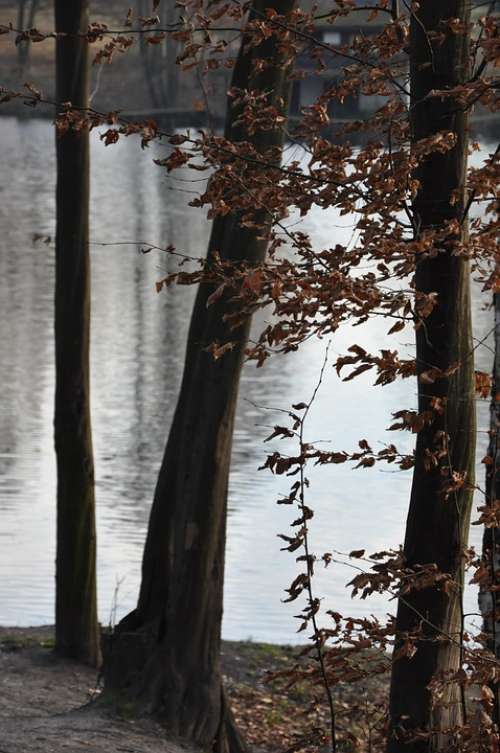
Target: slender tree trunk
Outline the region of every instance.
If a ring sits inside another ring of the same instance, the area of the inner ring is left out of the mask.
[[[180,68],[176,65],[176,60],[178,52],[178,42],[169,34],[166,41],[163,76],[163,105],[174,108],[178,105],[179,72]],[[172,25],[179,19],[179,8],[176,7],[175,0],[167,0],[165,11],[165,17],[166,23]]]
[[[18,30],[20,31],[24,29],[25,19],[25,12],[26,0],[18,0],[17,25]],[[24,45],[29,43],[22,43],[17,46],[17,57],[19,66],[23,69],[24,63]]]
[[[498,528],[492,527],[485,527],[483,537],[483,549],[482,553],[483,563],[490,570],[490,588],[481,588],[479,599],[479,604],[483,619],[483,631],[488,637],[488,647],[499,660],[500,656],[500,619],[498,599],[498,593],[492,586],[498,587],[498,575],[500,571],[500,532]],[[500,499],[500,401],[498,397],[500,390],[500,294],[495,292],[494,297],[495,335],[495,350],[491,396],[490,419],[490,439],[488,451],[488,455],[491,459],[491,463],[486,465],[486,505],[494,507]],[[496,724],[500,725],[500,705],[498,684],[493,682],[492,687],[495,698],[493,717]]]
[[[473,484],[475,437],[475,423],[469,277],[468,260],[452,253],[457,237],[451,237],[438,247],[436,257],[416,262],[415,291],[438,293],[438,305],[416,332],[419,411],[430,410],[433,398],[444,400],[444,413],[418,434],[415,465],[404,549],[408,566],[435,562],[441,571],[451,574],[457,582],[463,583],[462,553],[467,541],[472,494],[467,484],[446,499],[442,490],[452,470],[464,473],[468,484]],[[412,139],[414,143],[441,131],[455,133],[456,146],[444,154],[434,152],[424,160],[417,172],[421,187],[414,202],[414,210],[421,231],[443,228],[448,220],[463,220],[467,140],[466,116],[455,100],[427,96],[431,90],[449,88],[464,82],[468,74],[468,32],[455,34],[445,31],[445,41],[439,44],[431,34],[442,30],[443,21],[457,18],[467,24],[471,15],[468,0],[421,0],[412,16],[410,42]],[[393,661],[390,703],[390,733],[388,747],[389,753],[426,753],[442,745],[440,735],[409,742],[403,742],[404,734],[419,729],[443,728],[461,720],[459,698],[454,690],[448,708],[433,709],[428,684],[439,670],[457,670],[461,653],[456,644],[448,640],[437,640],[445,634],[461,641],[461,592],[447,593],[436,588],[411,592],[398,602],[397,634],[422,628],[423,637],[413,658],[401,658]],[[420,375],[432,367],[445,370],[457,362],[461,365],[453,375],[429,384]],[[448,454],[430,471],[426,466],[427,452],[434,452],[445,434],[448,438]]]
[[[156,489],[143,559],[142,582],[137,608],[120,623],[105,659],[105,688],[127,695],[160,717],[172,736],[179,736],[206,749],[236,753],[245,748],[232,721],[223,690],[220,665],[220,636],[223,607],[223,584],[228,480],[234,419],[240,373],[250,325],[250,316],[238,330],[230,332],[222,317],[230,305],[225,295],[207,308],[207,300],[214,286],[202,283],[197,294],[189,332],[183,382]],[[279,104],[288,86],[285,67],[271,38],[257,48],[241,49],[233,76],[233,86],[269,92],[269,103]],[[241,227],[238,216],[230,215],[214,220],[207,258],[211,259],[217,250],[223,259],[258,264],[264,260],[267,244],[264,231]],[[281,157],[282,131],[277,129],[251,138],[260,150],[275,147],[273,160],[277,163]],[[229,106],[225,135],[235,141],[245,139],[245,133],[234,124],[239,113]],[[217,361],[203,349],[215,341],[224,342],[232,340],[235,348]],[[280,14],[291,10],[295,0],[273,0],[272,5]],[[260,75],[254,75],[256,57],[274,62]],[[257,0],[255,7],[265,12],[267,0]],[[265,225],[268,216],[259,218]]]
[[[89,186],[89,131],[74,132],[70,130],[57,140],[57,197],[55,321],[56,356],[55,443],[57,460],[57,540],[56,577],[56,649],[58,653],[95,665],[99,660],[99,637],[96,603],[96,576],[95,567],[96,547],[93,458],[90,416],[89,379],[90,269],[88,238]],[[56,44],[57,101],[84,107],[88,105],[88,43],[74,36],[58,37]],[[88,0],[57,0],[55,6],[56,31],[71,34],[86,29],[88,24]]]
[[[35,20],[36,12],[38,8],[39,2],[39,0],[31,0],[30,10],[28,18],[28,27],[29,29],[33,28]]]
[[[17,23],[18,29],[30,29],[34,27],[36,13],[39,4],[39,0],[31,0],[27,21],[25,26],[25,18],[26,0],[19,0],[18,5],[18,19]],[[28,40],[18,45],[17,50],[18,62],[22,70],[27,66],[29,59],[31,44]]]
[[[148,43],[145,34],[139,35],[140,55],[142,63],[144,75],[149,93],[152,108],[159,108],[161,103],[157,88],[157,84],[154,72],[154,66],[151,56],[156,53]],[[147,4],[142,0],[137,0],[136,7],[138,17],[145,17],[149,15],[149,7],[145,7]]]

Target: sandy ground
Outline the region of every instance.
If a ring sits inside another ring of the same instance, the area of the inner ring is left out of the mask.
[[[149,719],[116,718],[95,702],[99,694],[99,678],[96,670],[59,658],[53,653],[54,637],[53,626],[32,628],[0,627],[0,753],[66,753],[76,751],[91,753],[186,753],[187,749],[168,742],[161,727]],[[296,649],[248,642],[223,642],[222,661],[225,681],[236,718],[254,753],[282,749],[289,745],[277,745],[279,721],[275,719],[275,701],[265,679],[268,669],[278,669],[294,659]],[[290,730],[290,722],[285,714],[282,724]]]
[[[92,703],[97,683],[97,671],[55,657],[51,649],[53,642],[53,629],[47,627],[34,629],[0,628],[0,753],[65,753],[76,751],[91,753],[179,753],[182,749],[166,742],[161,728],[150,721],[135,721],[109,717]]]
[[[53,654],[54,636],[53,626],[33,628],[0,628],[0,753],[70,753],[81,751],[88,753],[188,753],[187,749],[167,741],[165,731],[151,719],[118,718],[96,701],[99,695],[97,671],[57,657]],[[291,750],[302,752],[321,749],[315,731],[328,730],[329,716],[322,689],[300,683],[290,686],[289,679],[281,675],[296,664],[300,648],[249,642],[227,642],[222,643],[221,658],[225,686],[236,722],[252,753],[284,753]],[[339,751],[352,750],[355,742],[363,747],[366,735],[373,736],[366,725],[365,712],[369,704],[377,706],[387,696],[387,674],[334,689],[334,701],[336,710]]]

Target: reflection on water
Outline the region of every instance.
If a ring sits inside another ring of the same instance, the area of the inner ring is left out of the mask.
[[[153,490],[179,386],[187,327],[193,296],[191,288],[176,287],[158,296],[153,283],[171,267],[173,261],[160,253],[140,254],[130,240],[165,245],[171,244],[191,255],[204,255],[210,225],[200,211],[186,206],[196,185],[188,172],[173,181],[152,164],[153,148],[143,151],[131,140],[106,149],[95,138],[92,166],[92,408],[97,482],[99,619],[107,623],[113,611],[118,618],[133,607],[138,589],[141,554]],[[55,466],[52,435],[53,369],[53,247],[32,241],[33,233],[54,236],[54,163],[53,132],[47,122],[1,119],[3,180],[0,189],[0,376],[3,394],[0,406],[0,571],[0,623],[26,625],[53,621],[55,521]],[[293,555],[281,552],[277,533],[284,531],[294,512],[274,502],[287,488],[287,480],[257,469],[272,446],[261,444],[278,418],[258,406],[285,408],[309,396],[324,359],[324,342],[308,342],[299,354],[271,359],[262,370],[248,365],[243,374],[236,428],[230,489],[224,632],[225,638],[294,641],[296,605],[284,605],[280,601],[297,568]],[[396,545],[402,540],[411,474],[385,468],[356,471],[343,464],[311,473],[310,505],[317,511],[311,528],[314,548],[318,552],[364,548],[371,552]],[[354,449],[363,436],[374,445],[394,439],[380,430],[389,424],[391,412],[415,404],[415,384],[410,380],[372,391],[369,375],[345,384],[329,369],[308,423],[309,440],[325,440],[334,449]],[[344,613],[385,612],[391,606],[381,597],[368,604],[351,600],[344,585],[353,575],[340,565],[334,565],[317,576],[316,587],[328,607]],[[316,212],[306,221],[319,245],[347,241],[352,229],[333,212]],[[332,341],[331,354],[341,353],[354,341],[372,348],[383,347],[388,324],[380,320],[353,331],[340,332]],[[491,327],[491,314],[476,307],[476,335],[482,338]],[[491,356],[485,348],[478,349],[479,365],[489,371]],[[393,340],[401,345],[412,341],[412,331],[403,331]],[[480,405],[480,428],[486,429],[487,405]],[[483,457],[487,435],[481,433],[478,457]],[[466,611],[476,611],[472,592]]]

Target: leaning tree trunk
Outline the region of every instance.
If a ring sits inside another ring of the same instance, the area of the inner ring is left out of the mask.
[[[222,614],[227,493],[234,418],[242,360],[249,333],[250,317],[236,330],[230,331],[222,316],[230,309],[226,294],[207,308],[208,297],[215,291],[213,285],[200,284],[190,325],[182,386],[156,488],[143,560],[142,581],[137,608],[120,623],[108,645],[105,660],[105,693],[126,697],[159,717],[173,737],[178,736],[207,749],[236,753],[244,747],[231,718],[224,694],[220,665],[220,638]],[[268,92],[268,102],[281,109],[288,81],[284,64],[272,38],[254,48],[242,45],[233,76],[233,86]],[[263,261],[266,250],[265,229],[241,227],[239,215],[231,214],[214,220],[208,253],[209,261],[217,251],[223,259],[257,265]],[[274,146],[273,159],[276,164],[281,157],[282,131],[278,127],[249,138],[261,152]],[[239,110],[228,110],[226,136],[234,141],[244,141],[246,132],[235,123]],[[295,0],[256,0],[254,7],[263,13],[270,4],[281,14],[292,10]],[[233,341],[233,349],[217,361],[204,349],[212,343]],[[261,58],[272,64],[261,73],[255,73],[255,60]],[[268,223],[267,215],[260,213],[260,224]]]
[[[419,7],[412,13],[410,38],[411,108],[412,142],[417,142],[440,132],[454,133],[456,145],[445,153],[434,152],[424,159],[417,171],[420,188],[412,206],[420,233],[443,229],[448,221],[458,220],[461,230],[435,246],[436,255],[416,262],[415,287],[417,292],[438,294],[437,306],[417,330],[416,343],[419,412],[432,410],[434,398],[442,400],[444,412],[418,434],[415,464],[404,550],[408,566],[436,563],[440,571],[448,573],[462,586],[462,553],[467,541],[471,504],[474,467],[475,423],[469,277],[469,264],[463,256],[454,254],[454,248],[465,232],[464,199],[467,144],[466,115],[456,100],[429,95],[430,91],[453,87],[467,81],[469,52],[468,32],[451,33],[443,22],[458,18],[466,25],[470,20],[470,10],[468,0],[420,0]],[[416,730],[442,729],[460,721],[460,704],[454,689],[448,708],[433,709],[428,685],[435,674],[442,670],[457,670],[460,650],[451,640],[440,640],[445,635],[461,641],[461,588],[450,594],[437,588],[412,591],[398,602],[397,635],[422,627],[423,635],[414,658],[400,658],[393,661],[390,702],[390,732],[388,746],[389,753],[426,753],[439,747],[443,741],[440,735],[404,742]],[[443,490],[453,471],[465,474],[466,484],[446,498]],[[433,367],[445,371],[459,362],[459,369],[447,378],[441,378],[431,383],[421,374]],[[447,442],[448,450],[435,467],[428,468],[428,454],[439,450],[439,442]],[[439,34],[444,30],[445,38],[441,43]]]
[[[55,326],[56,355],[55,442],[57,461],[57,546],[56,569],[56,652],[95,665],[99,659],[99,639],[96,603],[96,546],[93,457],[90,419],[89,374],[90,270],[88,237],[89,187],[89,135],[86,129],[76,132],[70,130],[57,139],[57,195]],[[56,31],[69,35],[56,38],[57,102],[70,102],[77,107],[88,107],[88,42],[74,35],[88,27],[88,0],[57,0],[55,7]]]

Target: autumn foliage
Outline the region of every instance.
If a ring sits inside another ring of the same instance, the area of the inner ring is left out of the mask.
[[[319,76],[335,63],[338,76],[292,123],[283,116],[283,102],[270,104],[267,92],[235,87],[228,94],[247,139],[236,140],[211,131],[168,133],[154,121],[128,122],[117,112],[103,113],[66,104],[55,120],[59,134],[98,128],[105,146],[128,136],[138,136],[143,149],[156,140],[164,153],[154,161],[167,172],[190,169],[207,177],[204,189],[190,202],[212,219],[236,215],[241,227],[257,230],[269,243],[263,263],[233,262],[213,253],[205,262],[171,246],[164,252],[180,260],[178,269],[157,282],[157,292],[168,295],[169,285],[208,285],[207,308],[226,299],[224,319],[234,333],[259,309],[265,309],[267,325],[246,348],[245,357],[261,368],[275,353],[293,353],[312,337],[328,340],[343,326],[362,326],[376,317],[388,323],[384,347],[370,352],[354,341],[343,354],[331,358],[327,348],[323,370],[333,368],[345,382],[368,372],[380,389],[398,379],[415,379],[432,393],[423,410],[395,405],[391,426],[395,440],[380,449],[360,435],[358,447],[327,450],[307,438],[307,415],[322,381],[323,371],[311,396],[283,411],[269,438],[284,438],[287,452],[271,451],[261,465],[273,474],[291,477],[289,491],[277,504],[296,506],[298,517],[281,537],[284,549],[297,559],[298,574],[287,590],[286,601],[300,601],[298,629],[312,637],[294,666],[285,672],[287,684],[309,684],[316,703],[326,710],[310,734],[288,750],[317,750],[325,744],[333,751],[385,751],[388,734],[394,735],[385,698],[350,704],[350,713],[365,720],[355,734],[335,723],[343,687],[386,675],[393,661],[417,659],[425,641],[456,648],[458,664],[440,669],[425,688],[434,712],[455,702],[462,709],[455,724],[409,728],[402,722],[398,751],[498,751],[500,662],[486,633],[468,633],[463,619],[454,635],[430,622],[426,610],[417,614],[412,628],[402,632],[393,616],[385,622],[370,616],[355,619],[328,609],[314,589],[314,569],[342,563],[353,569],[352,596],[367,600],[373,593],[386,593],[415,614],[414,595],[423,603],[431,592],[440,599],[463,598],[463,578],[489,593],[498,591],[498,563],[463,544],[455,572],[442,571],[435,561],[409,562],[402,548],[375,552],[314,552],[314,511],[308,501],[308,466],[348,463],[360,469],[386,463],[410,472],[416,466],[439,478],[439,504],[453,506],[458,496],[477,487],[466,468],[451,464],[447,387],[472,368],[476,344],[463,358],[443,364],[437,359],[423,365],[400,349],[396,335],[404,330],[421,338],[438,315],[443,296],[432,286],[427,290],[415,283],[416,272],[444,259],[465,263],[488,301],[499,290],[498,223],[499,148],[491,152],[480,166],[470,167],[447,197],[446,212],[435,222],[423,222],[420,204],[426,165],[438,156],[445,162],[463,148],[470,153],[480,149],[466,122],[469,113],[498,111],[498,20],[492,4],[470,18],[443,15],[436,28],[424,30],[430,66],[450,40],[468,37],[468,73],[458,84],[430,89],[424,104],[458,114],[465,120],[465,144],[453,124],[418,139],[412,120],[417,103],[411,89],[411,33],[426,3],[369,2],[368,22],[383,19],[381,31],[357,35],[348,43],[333,45],[323,40],[317,28],[366,10],[352,0],[335,0],[324,13],[315,6],[281,15],[271,8],[246,20],[250,3],[179,1],[180,20],[170,28],[158,28],[153,7],[151,17],[137,19],[129,12],[120,31],[93,24],[82,35],[96,48],[95,65],[108,63],[146,34],[148,44],[159,45],[170,34],[184,47],[177,61],[184,70],[203,62],[204,72],[234,66],[234,31],[243,28],[249,49],[271,39],[294,80],[306,75],[297,63],[308,56],[308,76]],[[314,207],[351,217],[354,225],[350,243],[318,247],[301,222]],[[275,147],[256,148],[252,135],[277,131],[302,146],[301,157],[281,164]],[[377,97],[378,107],[363,120],[336,121],[335,111],[348,97]],[[483,500],[475,524],[498,529],[500,503],[494,496]],[[398,447],[397,431],[432,437],[419,457]],[[21,92],[2,90],[1,102],[22,98],[31,106],[46,100],[32,83]],[[5,28],[1,31],[15,34],[17,43],[42,41],[54,34]],[[206,346],[216,361],[234,349],[231,336]],[[490,375],[475,371],[475,396],[490,399]],[[265,70],[269,61],[260,58],[256,69]],[[497,462],[490,454],[482,461],[488,466]]]

